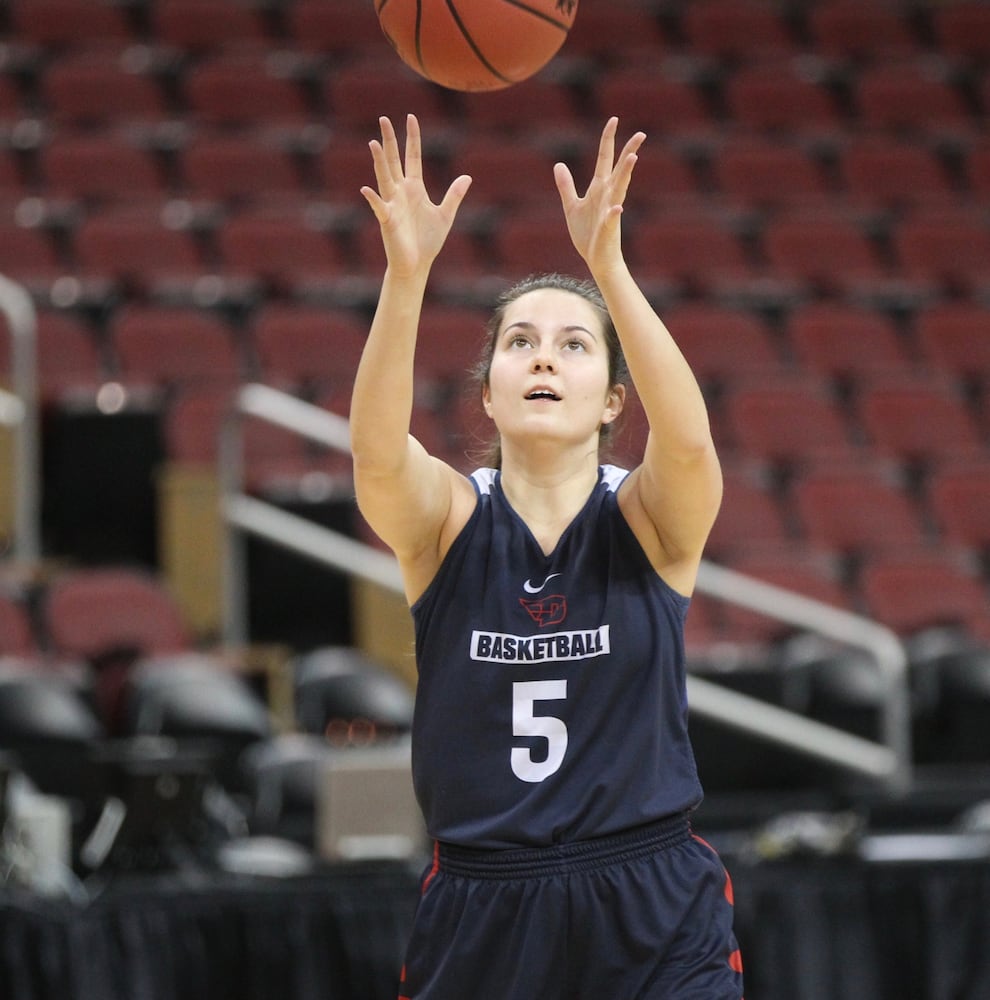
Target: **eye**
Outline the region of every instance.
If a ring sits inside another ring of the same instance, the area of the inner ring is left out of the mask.
[[[564,348],[569,351],[586,351],[586,345],[582,339],[574,338],[567,341]]]
[[[509,342],[509,347],[528,347],[530,342],[529,342],[528,338],[520,334],[512,336]]]

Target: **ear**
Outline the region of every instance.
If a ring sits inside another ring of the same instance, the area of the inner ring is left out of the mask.
[[[606,402],[606,406],[602,418],[602,425],[608,424],[616,420],[623,410],[626,396],[626,390],[624,385],[617,384],[610,389]]]
[[[486,415],[490,420],[492,417],[491,393],[489,384],[487,382],[482,386],[481,395],[482,405]]]

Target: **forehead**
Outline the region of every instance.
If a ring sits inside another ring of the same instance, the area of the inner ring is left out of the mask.
[[[530,290],[506,306],[502,325],[503,329],[514,323],[530,323],[540,326],[564,327],[569,326],[581,326],[592,332],[600,332],[603,326],[600,314],[596,307],[582,296],[574,292],[553,288]]]

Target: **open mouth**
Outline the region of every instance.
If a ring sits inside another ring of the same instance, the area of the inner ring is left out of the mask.
[[[560,397],[551,391],[549,390],[542,389],[540,390],[536,390],[528,394],[525,398],[528,400],[547,399],[545,400],[559,401]]]

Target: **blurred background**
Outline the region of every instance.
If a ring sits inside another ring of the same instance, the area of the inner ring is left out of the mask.
[[[407,610],[379,566],[383,553],[354,509],[348,455],[328,443],[348,397],[384,265],[377,226],[358,189],[374,179],[367,145],[381,116],[419,115],[432,193],[465,171],[475,180],[430,283],[418,360],[414,433],[458,468],[473,469],[484,443],[478,404],[466,380],[494,294],[531,270],[585,271],[569,244],[551,174],[558,159],[586,180],[605,118],[619,115],[621,136],[646,131],[622,223],[628,260],[703,383],[725,471],[727,490],[688,623],[689,668],[698,685],[692,728],[707,796],[696,825],[722,852],[734,876],[750,999],[990,997],[990,4],[962,0],[582,0],[569,38],[543,72],[507,90],[469,95],[433,86],[400,63],[381,33],[371,0],[8,0],[0,5],[0,420],[0,743],[4,832],[0,923],[17,942],[0,961],[0,992],[13,998],[173,996],[316,996],[391,997],[424,845],[404,778],[415,675]],[[220,503],[232,491],[372,549],[332,565],[256,532],[233,531]],[[326,440],[244,412],[234,434],[240,458],[220,465],[220,428],[258,383],[307,404]],[[767,615],[750,607],[755,592],[723,567],[848,613],[825,622],[772,591]],[[634,405],[610,453],[619,465],[635,455],[645,428]],[[764,719],[746,701],[715,708],[707,683],[795,714]],[[99,947],[79,952],[58,935],[67,904]],[[867,741],[816,754],[817,721]],[[135,914],[138,961],[125,962],[123,912]]]

